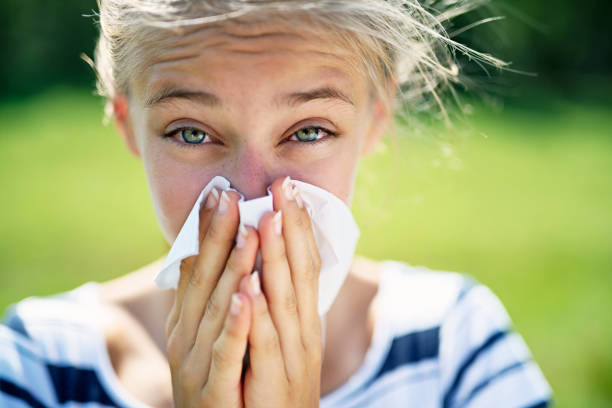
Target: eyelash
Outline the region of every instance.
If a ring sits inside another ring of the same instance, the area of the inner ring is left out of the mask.
[[[175,129],[164,134],[164,138],[174,143],[180,147],[189,148],[196,148],[201,145],[206,144],[214,143],[215,144],[219,144],[214,142],[200,143],[189,143],[182,141],[174,140],[174,135],[179,135],[182,131],[189,130],[199,132],[203,132],[207,137],[212,138],[212,136],[207,132],[194,127],[181,127],[176,129]]]
[[[312,145],[323,142],[327,141],[328,138],[337,136],[337,133],[329,130],[320,126],[306,126],[296,130],[296,131],[292,132],[289,138],[284,139],[284,141],[288,141],[295,142],[303,144],[308,144]],[[326,136],[323,136],[315,140],[309,141],[302,141],[297,138],[296,134],[301,131],[310,129],[314,129],[318,131],[318,132],[322,132],[326,134]]]
[[[330,137],[334,137],[339,134],[320,126],[306,126],[296,130],[287,138],[283,139],[283,141],[298,142],[296,143],[314,145],[324,142]],[[199,146],[206,144],[219,144],[214,141],[215,139],[207,132],[194,127],[180,127],[164,134],[164,138],[171,139],[176,135],[185,130],[190,130],[204,133],[208,137],[213,139],[213,142],[189,143],[182,141],[172,141],[181,147],[190,148],[196,148]],[[295,135],[300,131],[307,130],[310,129],[315,129],[328,135],[312,141],[300,141]],[[290,139],[295,137],[295,141]]]

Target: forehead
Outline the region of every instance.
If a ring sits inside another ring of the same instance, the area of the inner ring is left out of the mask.
[[[311,22],[293,19],[289,22],[231,21],[190,28],[181,33],[167,34],[163,40],[143,54],[149,56],[142,62],[142,68],[131,84],[132,91],[143,101],[150,100],[165,89],[174,88],[202,90],[208,92],[227,93],[230,89],[272,96],[276,90],[290,91],[294,88],[330,86],[341,89],[350,98],[358,102],[366,92],[366,80],[359,70],[360,59],[356,53],[341,43],[331,30],[313,29]]]

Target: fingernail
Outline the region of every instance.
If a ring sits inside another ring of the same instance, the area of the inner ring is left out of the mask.
[[[274,230],[276,234],[280,236],[282,232],[282,211],[279,210],[274,216],[273,218]]]
[[[229,207],[229,203],[230,201],[229,197],[225,191],[224,190],[221,194],[219,205],[218,209],[221,214],[225,213]]]
[[[231,300],[230,313],[235,316],[239,315],[242,307],[243,303],[239,296],[239,294],[235,293],[231,296]]]
[[[305,206],[302,198],[296,185],[291,179],[288,175],[283,181],[282,188],[284,195],[287,200],[292,200],[296,202],[297,206],[301,209]]]
[[[249,293],[253,296],[258,296],[261,292],[261,286],[260,282],[259,273],[258,271],[254,271],[250,276],[248,284],[248,289]]]
[[[303,200],[295,183],[292,183],[293,189],[293,195],[295,200],[298,207],[298,208],[302,209],[304,207],[304,203]]]
[[[205,203],[205,207],[206,209],[210,209],[214,208],[217,204],[219,197],[219,193],[214,187],[209,193],[206,199]]]
[[[293,200],[293,195],[291,179],[288,175],[283,181],[281,187],[283,191],[284,195],[287,200]]]
[[[246,244],[246,240],[248,235],[248,231],[244,226],[243,224],[240,224],[238,230],[238,234],[236,240],[236,246],[239,248],[244,248]]]

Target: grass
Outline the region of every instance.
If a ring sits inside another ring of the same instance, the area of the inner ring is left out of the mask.
[[[417,133],[401,131],[397,148],[388,143],[361,164],[352,208],[363,232],[357,252],[378,259],[396,259],[431,268],[466,272],[493,289],[505,305],[553,387],[558,407],[608,407],[612,402],[612,316],[612,178],[612,108],[549,101],[545,109],[512,107],[500,112],[480,108],[470,119],[471,127],[462,126],[449,133],[430,129]],[[101,125],[101,102],[84,91],[62,89],[45,93],[31,99],[0,103],[0,186],[0,310],[23,297],[64,291],[90,280],[106,280],[127,272],[162,255],[166,247],[152,211],[141,163],[127,153],[114,129]]]

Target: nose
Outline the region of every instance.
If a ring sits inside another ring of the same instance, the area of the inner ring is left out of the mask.
[[[250,148],[245,148],[238,151],[230,164],[225,170],[225,176],[230,182],[233,188],[242,193],[247,200],[267,195],[267,188],[274,180],[274,172],[272,168],[272,164],[267,161],[263,154]]]

